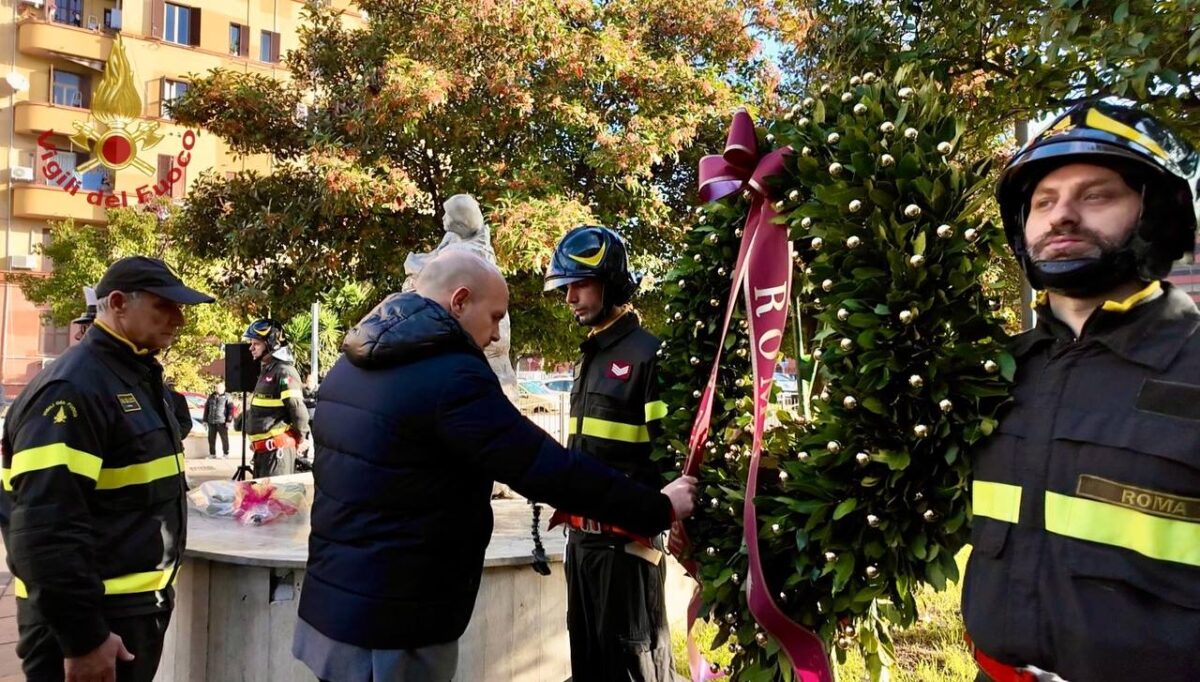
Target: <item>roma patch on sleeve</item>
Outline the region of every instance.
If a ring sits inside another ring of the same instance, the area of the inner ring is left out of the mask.
[[[1200,499],[1181,496],[1134,486],[1089,475],[1080,475],[1077,485],[1077,492],[1079,496],[1113,504],[1152,515],[1188,521],[1200,521]]]

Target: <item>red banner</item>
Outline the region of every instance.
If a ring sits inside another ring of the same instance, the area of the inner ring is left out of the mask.
[[[753,357],[754,412],[752,449],[743,512],[744,537],[750,562],[745,592],[751,613],[767,635],[775,639],[790,660],[796,679],[802,682],[834,682],[829,660],[820,638],[787,617],[775,602],[765,579],[758,542],[758,521],[754,505],[766,415],[777,357],[780,353],[786,324],[791,285],[792,252],[786,226],[775,225],[766,179],[782,170],[783,161],[791,148],[779,149],[759,157],[753,121],[744,109],[735,114],[722,156],[705,156],[700,163],[701,199],[707,203],[747,188],[752,200],[737,257],[726,312],[710,375],[701,397],[689,441],[689,453],[682,473],[695,476],[702,465],[709,431],[722,350],[739,292],[744,293]],[[699,591],[689,608],[688,633],[689,661],[693,682],[713,679],[689,632],[699,610]],[[674,524],[671,535],[671,551],[681,557],[690,543],[682,524]],[[690,575],[697,576],[695,562],[683,563]]]

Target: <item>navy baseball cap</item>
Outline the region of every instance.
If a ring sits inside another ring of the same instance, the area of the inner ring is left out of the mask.
[[[145,291],[182,305],[190,305],[216,302],[212,296],[188,287],[162,260],[143,256],[134,256],[121,259],[109,266],[96,288],[96,297],[104,298],[114,291],[130,292]]]

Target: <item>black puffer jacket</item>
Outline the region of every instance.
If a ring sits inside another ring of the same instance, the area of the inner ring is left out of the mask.
[[[492,531],[490,496],[493,480],[500,480],[523,494],[571,512],[620,525],[640,534],[653,535],[669,526],[671,511],[669,499],[584,455],[566,451],[546,433],[521,416],[504,395],[482,352],[442,307],[411,292],[390,296],[348,334],[341,357],[322,384],[315,426],[315,494],[306,578],[299,608],[300,617],[333,640],[373,649],[412,648],[456,640],[466,629],[479,586],[485,550]]]

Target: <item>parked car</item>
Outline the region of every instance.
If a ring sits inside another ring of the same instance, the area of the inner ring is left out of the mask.
[[[541,382],[541,384],[549,390],[556,393],[570,393],[574,380],[569,377],[552,377]]]
[[[516,403],[518,409],[525,413],[546,413],[559,411],[561,403],[558,395],[539,382],[533,381],[520,381],[518,385],[518,397]]]
[[[188,404],[189,413],[192,419],[191,435],[207,436],[207,427],[203,421],[203,417],[207,396],[199,393],[181,391],[180,393],[184,396]]]

